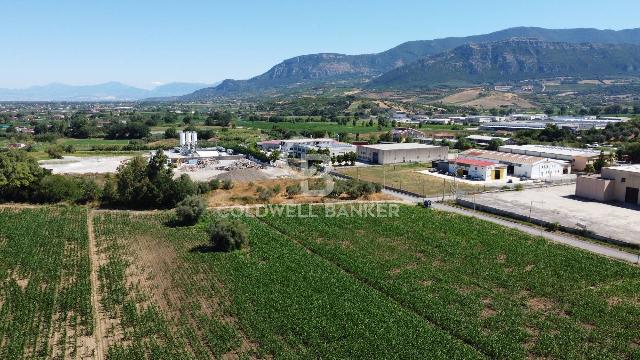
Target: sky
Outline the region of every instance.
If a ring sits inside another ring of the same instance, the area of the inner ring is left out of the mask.
[[[79,85],[116,81],[144,88],[175,81],[213,83],[227,78],[244,79],[260,74],[286,58],[317,52],[334,52],[352,54],[381,52],[407,41],[481,34],[516,26],[536,26],[550,28],[588,27],[615,30],[640,27],[640,0],[535,0],[458,1],[407,0],[384,1],[380,0],[276,0],[181,0],[0,0],[0,88],[19,88],[56,82]]]

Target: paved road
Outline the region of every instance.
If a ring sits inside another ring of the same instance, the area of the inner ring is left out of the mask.
[[[450,212],[473,217],[504,226],[516,229],[535,236],[540,236],[548,240],[577,248],[597,254],[634,264],[640,264],[640,255],[634,254],[619,250],[615,248],[582,240],[569,236],[545,231],[540,228],[527,225],[495,217],[487,215],[477,211],[464,209],[435,202],[436,199],[429,199],[433,201],[432,207],[438,210]],[[425,198],[419,198],[385,189],[383,192],[409,202],[415,203],[422,202]]]

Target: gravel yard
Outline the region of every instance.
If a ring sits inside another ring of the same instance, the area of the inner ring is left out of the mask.
[[[623,207],[618,205],[585,200],[575,197],[575,184],[567,185],[507,192],[489,193],[474,196],[476,203],[527,216],[531,213],[531,217],[553,223],[557,222],[562,225],[577,228],[585,228],[597,234],[635,245],[640,245],[640,209]],[[467,201],[473,198],[466,198]]]

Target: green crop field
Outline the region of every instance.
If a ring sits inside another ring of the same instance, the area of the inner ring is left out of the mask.
[[[97,358],[101,352],[109,359],[299,358],[638,358],[640,352],[640,268],[555,244],[483,221],[418,207],[401,206],[397,217],[327,217],[323,205],[303,206],[301,213],[317,216],[285,217],[286,212],[247,214],[238,217],[248,227],[249,243],[243,250],[230,253],[212,252],[206,245],[209,222],[224,213],[211,212],[193,227],[173,227],[171,212],[138,213],[121,211],[94,211],[88,218],[86,208],[58,207],[0,210],[0,359],[39,358]]]
[[[90,267],[87,238],[86,208],[44,208],[40,209],[0,209],[0,359],[43,358],[73,359],[92,355],[93,329],[91,304]]]
[[[415,207],[402,207],[398,218],[323,218],[323,208],[313,206],[319,217],[289,218],[283,216],[241,217],[249,229],[250,245],[236,253],[216,253],[205,250],[207,219],[192,227],[168,227],[169,214],[135,215],[124,213],[101,213],[94,218],[100,257],[105,260],[100,268],[101,302],[110,331],[105,337],[111,358],[129,358],[148,353],[163,358],[202,358],[226,356],[270,357],[401,358],[513,358],[536,357],[563,358],[630,358],[640,356],[640,269],[546,241],[479,220]]]
[[[354,134],[358,133],[363,134],[382,132],[375,126],[365,126],[361,124],[354,126],[350,122],[346,125],[341,125],[334,122],[277,122],[279,123],[263,121],[238,121],[238,126],[253,128],[264,130],[269,130],[273,128],[278,128],[287,130],[308,131],[323,131],[335,134],[343,132]],[[383,129],[383,131],[387,131],[392,128],[388,127]]]

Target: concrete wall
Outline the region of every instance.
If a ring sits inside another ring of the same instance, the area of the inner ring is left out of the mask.
[[[614,185],[611,180],[603,179],[598,177],[586,176],[581,176],[577,178],[576,189],[576,196],[583,198],[604,202],[613,200],[613,189]]]
[[[620,169],[606,168],[602,168],[602,177],[607,179],[611,179],[613,187],[612,192],[612,200],[621,202],[625,202],[626,191],[627,187],[635,188],[640,189],[640,173],[636,172],[626,171]],[[640,206],[640,201],[638,203]],[[621,180],[624,179],[624,182]]]

